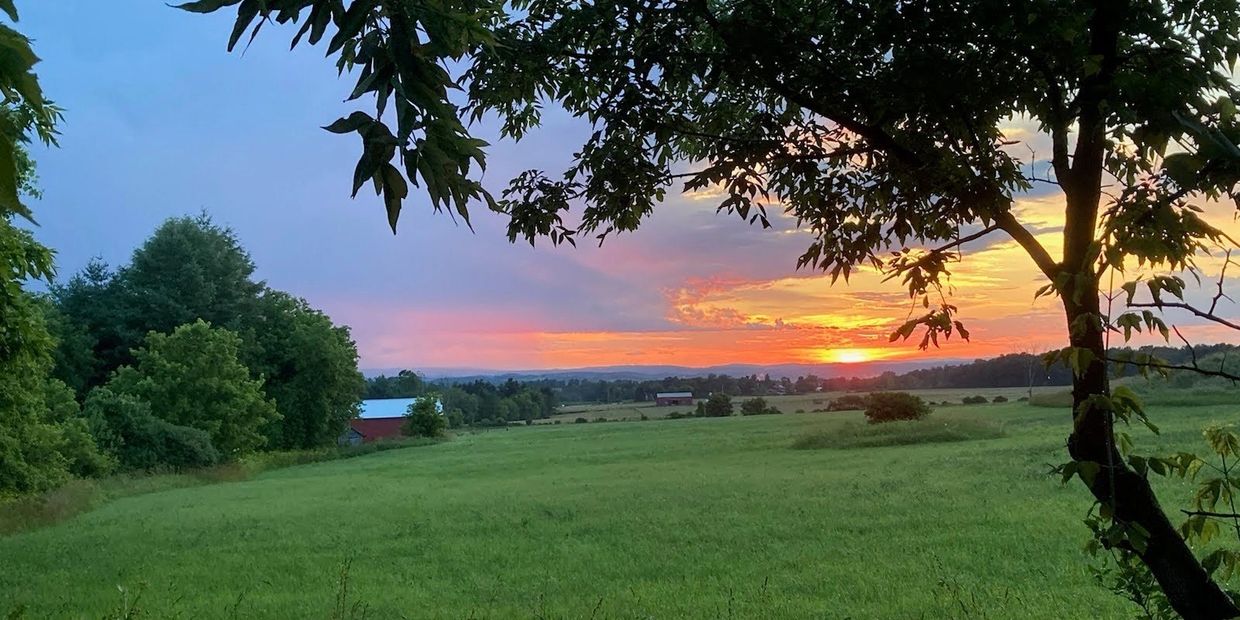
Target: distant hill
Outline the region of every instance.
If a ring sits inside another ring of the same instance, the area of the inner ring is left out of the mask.
[[[948,359],[844,364],[779,364],[773,365],[733,364],[705,367],[693,367],[669,365],[625,365],[543,370],[507,370],[464,368],[427,368],[418,370],[427,380],[451,379],[462,382],[477,380],[501,382],[511,378],[519,380],[557,379],[562,380],[576,379],[617,381],[622,380],[642,381],[670,377],[705,377],[710,375],[745,376],[769,374],[774,379],[785,378],[794,379],[798,377],[813,375],[823,378],[878,376],[888,372],[905,373],[916,370],[969,363],[974,360]],[[402,369],[395,368],[363,369],[367,378],[382,375],[393,376]]]

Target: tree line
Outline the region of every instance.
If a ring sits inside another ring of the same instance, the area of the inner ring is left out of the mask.
[[[458,397],[461,391],[475,396],[483,393],[521,390],[543,394],[555,405],[561,404],[653,401],[658,392],[690,391],[701,399],[712,393],[751,397],[811,393],[819,391],[864,392],[945,388],[982,388],[1064,386],[1072,383],[1072,370],[1062,363],[1048,364],[1042,354],[1012,353],[959,365],[946,365],[900,373],[888,371],[877,376],[822,378],[812,374],[795,378],[752,375],[736,377],[712,373],[701,377],[670,377],[654,380],[600,380],[581,378],[544,378],[521,380],[508,377],[496,388],[496,382],[477,379],[465,384],[449,378],[430,381],[412,370],[403,370],[394,376],[380,375],[366,379],[365,398],[405,398],[437,393],[445,394],[445,412],[451,411],[449,401],[461,403],[461,411],[479,411],[474,402]],[[1117,349],[1115,357],[1138,352],[1174,363],[1184,363],[1196,356],[1222,355],[1239,347],[1227,343],[1195,347],[1195,351],[1172,347],[1144,347],[1140,349]],[[477,420],[493,419],[523,420],[524,414],[502,418],[500,410],[487,406]],[[1136,369],[1119,366],[1121,374],[1132,374]]]
[[[255,264],[232,231],[204,215],[168,219],[134,252],[128,264],[113,268],[97,258],[65,281],[53,281],[45,294],[19,293],[26,314],[23,329],[25,353],[3,373],[3,409],[16,408],[20,413],[0,421],[0,495],[35,492],[59,485],[71,476],[100,476],[117,471],[196,467],[232,460],[256,451],[304,449],[331,445],[358,411],[365,383],[357,367],[358,352],[347,327],[337,325],[302,299],[272,288],[254,277]]]

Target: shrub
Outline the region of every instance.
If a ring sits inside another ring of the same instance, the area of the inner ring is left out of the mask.
[[[991,402],[996,403],[1003,403],[1008,402],[1008,398],[1005,397],[1001,395],[993,398]]]
[[[577,417],[574,421],[574,423],[578,424],[587,423],[590,421],[589,420],[583,417]]]
[[[448,419],[437,410],[438,399],[431,397],[418,398],[408,407],[402,432],[405,436],[434,438],[443,436],[448,425]]]
[[[800,414],[802,413],[806,413],[804,409],[798,409],[794,412]]]
[[[864,410],[867,406],[866,398],[860,395],[852,394],[847,394],[831,401],[826,409],[830,411]]]
[[[210,466],[220,460],[220,455],[211,442],[209,434],[205,431],[176,424],[154,417],[148,403],[128,394],[119,394],[106,387],[100,387],[91,391],[84,406],[84,416],[98,446],[113,457],[124,470],[148,470],[160,468],[184,469]]]
[[[1029,401],[1029,397],[1025,396],[1021,396],[1018,400],[1017,402],[1027,402]]]
[[[963,398],[962,403],[966,405],[985,404],[989,402],[989,399],[984,396],[978,395]]]
[[[711,394],[703,406],[702,409],[706,417],[727,417],[733,415],[733,403],[728,395],[721,392],[716,392]]]
[[[931,412],[928,404],[919,397],[903,392],[881,392],[871,394],[868,399],[864,414],[869,423],[881,423],[902,420],[915,420],[923,418]]]
[[[741,412],[743,416],[764,415],[778,414],[782,413],[779,409],[767,405],[766,400],[760,397],[756,397],[744,401],[741,405]]]
[[[705,401],[697,401],[695,409],[693,413],[693,417],[706,417]]]
[[[969,441],[1003,437],[1005,433],[1001,426],[986,420],[958,420],[923,419],[917,420],[900,421],[877,425],[851,423],[828,431],[818,431],[802,435],[791,446],[795,449],[844,449],[907,445],[926,443]]]

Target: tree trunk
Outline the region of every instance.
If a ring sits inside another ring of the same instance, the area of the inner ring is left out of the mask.
[[[1138,524],[1149,533],[1148,545],[1140,556],[1158,582],[1174,609],[1188,620],[1215,620],[1240,617],[1240,609],[1210,577],[1163,511],[1147,480],[1128,467],[1115,447],[1111,415],[1105,410],[1095,407],[1081,408],[1091,395],[1109,395],[1109,382],[1105,360],[1104,336],[1094,319],[1100,316],[1098,293],[1096,286],[1091,290],[1065,294],[1065,308],[1073,347],[1086,349],[1093,353],[1093,358],[1084,369],[1079,369],[1073,383],[1074,429],[1068,441],[1069,453],[1074,460],[1098,463],[1101,468],[1089,490],[1099,502],[1112,505],[1115,519],[1123,523]]]

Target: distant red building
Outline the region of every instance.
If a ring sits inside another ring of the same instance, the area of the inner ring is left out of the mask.
[[[339,439],[340,445],[355,445],[372,442],[381,439],[396,438],[402,436],[402,428],[407,418],[403,417],[387,417],[383,418],[355,419],[350,421],[350,427]]]
[[[662,392],[656,394],[655,400],[656,406],[694,405],[694,398],[692,392]]]

